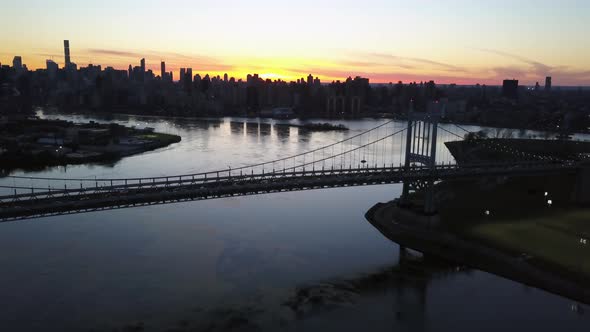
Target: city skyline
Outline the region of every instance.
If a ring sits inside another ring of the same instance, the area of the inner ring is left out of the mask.
[[[425,0],[410,4],[394,1],[368,1],[362,9],[350,1],[325,1],[319,4],[303,1],[296,4],[278,5],[259,0],[246,5],[231,1],[223,6],[178,0],[164,3],[156,1],[128,1],[122,4],[106,1],[102,5],[74,4],[58,1],[52,3],[31,0],[8,4],[8,9],[19,14],[8,16],[1,24],[0,40],[4,46],[0,58],[1,64],[10,64],[14,56],[20,55],[29,69],[45,68],[47,59],[51,59],[63,68],[63,39],[70,40],[71,61],[85,67],[90,63],[122,69],[137,65],[142,58],[146,58],[146,68],[160,74],[160,61],[166,61],[167,71],[172,71],[177,80],[180,68],[192,68],[195,73],[245,78],[248,73],[259,73],[262,78],[293,80],[313,74],[325,82],[358,75],[377,83],[435,80],[440,83],[499,85],[505,78],[516,78],[526,85],[542,84],[547,76],[552,76],[556,85],[585,86],[590,82],[590,49],[583,34],[589,27],[585,18],[590,12],[590,5],[583,1],[571,0],[556,4],[549,1],[524,1],[507,7],[507,0],[485,5],[458,0],[443,4]],[[522,12],[527,14],[526,25],[522,20]]]

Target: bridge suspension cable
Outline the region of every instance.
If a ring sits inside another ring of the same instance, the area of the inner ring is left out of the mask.
[[[339,141],[328,145],[293,155],[251,165],[247,165],[205,172],[165,176],[126,178],[98,178],[94,177],[76,178],[9,176],[8,178],[16,182],[13,186],[0,186],[3,189],[13,189],[22,192],[27,190],[32,191],[44,190],[46,191],[76,188],[95,187],[111,187],[115,185],[127,186],[133,184],[143,185],[147,182],[153,183],[202,178],[209,179],[231,176],[261,174],[269,174],[294,170],[314,169],[357,168],[364,166],[383,164],[392,165],[396,164],[394,159],[400,154],[400,163],[405,150],[402,142],[398,151],[395,151],[397,147],[396,140],[392,138],[406,130],[404,124],[389,120],[372,128]],[[399,124],[403,125],[401,130],[395,130]],[[383,144],[377,148],[376,144]],[[387,154],[387,150],[393,153]],[[403,134],[400,140],[403,141]]]

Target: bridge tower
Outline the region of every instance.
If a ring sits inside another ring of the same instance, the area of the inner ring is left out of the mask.
[[[433,173],[436,169],[437,132],[440,115],[432,112],[426,113],[414,112],[413,105],[413,101],[411,101],[408,113],[408,121],[406,147],[405,162],[406,171],[411,171],[413,166],[420,166],[425,167]],[[404,181],[403,190],[401,199],[403,204],[407,203],[411,194],[420,191],[424,193],[424,212],[427,214],[433,214],[437,211],[434,205],[434,174],[427,179],[415,180],[408,180]]]

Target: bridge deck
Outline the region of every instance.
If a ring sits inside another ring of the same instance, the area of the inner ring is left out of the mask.
[[[484,164],[466,166],[451,165],[439,166],[433,170],[426,167],[395,167],[300,171],[296,172],[281,172],[232,176],[208,177],[179,177],[175,180],[170,180],[176,177],[145,179],[131,183],[122,179],[115,180],[120,184],[109,186],[82,187],[74,189],[35,191],[28,193],[16,193],[12,195],[0,196],[0,221],[7,221],[73,213],[193,200],[197,200],[298,190],[306,190],[339,187],[396,183],[425,179],[439,180],[485,176],[536,175],[546,173],[573,171],[579,168],[575,163],[537,162],[522,162],[490,165]]]

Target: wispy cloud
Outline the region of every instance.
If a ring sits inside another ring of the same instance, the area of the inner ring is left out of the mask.
[[[199,55],[190,55],[173,52],[164,52],[147,50],[145,51],[134,51],[103,49],[93,49],[86,49],[86,55],[102,57],[108,57],[114,60],[118,66],[128,62],[137,63],[139,59],[146,58],[147,62],[147,67],[155,70],[159,69],[159,60],[166,61],[168,70],[177,70],[182,67],[193,67],[197,72],[216,71],[231,71],[235,66],[226,64],[222,60],[207,56]]]
[[[494,67],[490,69],[491,74],[492,72],[493,77],[500,79],[509,78],[522,78],[528,76],[528,72],[525,70],[521,68],[513,66],[501,66],[497,67]]]
[[[408,64],[402,63],[389,63],[386,61],[369,61],[347,60],[340,61],[336,61],[336,64],[339,65],[351,67],[372,68],[395,67],[402,69],[408,69],[406,70],[416,69],[416,66]]]
[[[136,58],[140,58],[143,56],[139,53],[135,52],[124,51],[105,49],[89,49],[86,51],[90,54],[95,55],[110,56],[121,57]]]
[[[63,57],[64,56],[63,54],[51,53],[37,53],[36,56],[39,56],[47,58]]]
[[[415,57],[406,57],[388,54],[376,53],[369,53],[368,55],[374,58],[377,58],[389,60],[399,65],[399,62],[410,62],[416,64],[424,64],[436,67],[439,69],[455,71],[464,71],[464,68],[454,65],[428,59]]]
[[[550,73],[554,70],[560,67],[554,67],[522,56],[498,50],[482,48],[478,48],[477,50],[501,56],[519,61],[532,67],[535,73],[542,76]]]
[[[537,80],[546,76],[552,76],[557,78],[556,82],[562,82],[562,84],[577,85],[587,85],[590,80],[590,70],[573,68],[568,66],[561,66],[551,65],[519,55],[499,50],[483,48],[476,48],[475,50],[497,55],[506,58],[518,61],[527,67],[513,66],[503,66],[491,68],[490,71],[499,78],[519,78],[531,81]]]

